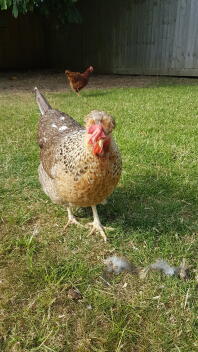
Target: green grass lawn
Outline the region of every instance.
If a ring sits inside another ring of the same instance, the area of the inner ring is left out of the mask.
[[[0,93],[0,110],[1,142],[0,149],[1,215],[0,219],[1,237],[1,317],[2,323],[0,349],[5,352],[93,352],[198,352],[196,312],[197,284],[196,279],[198,244],[197,240],[198,220],[198,85],[174,85],[168,84],[141,88],[121,88],[101,90],[84,90],[82,99],[71,93],[46,93],[47,98],[52,106],[69,114],[82,123],[84,116],[94,109],[105,110],[116,118],[117,125],[114,135],[122,153],[123,170],[120,182],[106,205],[97,207],[103,225],[113,227],[114,231],[108,232],[108,241],[105,245],[99,234],[88,236],[88,230],[70,226],[65,233],[63,228],[68,218],[63,207],[54,205],[42,192],[38,179],[39,149],[36,143],[37,128],[39,113],[33,94],[29,92]],[[184,257],[192,268],[192,277],[186,281],[152,272],[144,281],[126,273],[110,278],[108,286],[102,278],[104,268],[102,260],[112,253],[126,257],[137,266],[145,266],[160,258],[167,259],[171,265],[178,265]],[[83,296],[83,300],[76,302],[68,298],[67,292],[70,286],[78,287]],[[76,214],[83,224],[92,219],[91,210],[77,209]]]

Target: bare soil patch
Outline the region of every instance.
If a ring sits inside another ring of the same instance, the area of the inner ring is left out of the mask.
[[[35,85],[44,91],[66,91],[70,90],[67,80],[63,71],[45,70],[40,70],[38,71],[16,71],[2,72],[0,76],[0,92],[19,91],[32,91]],[[89,85],[84,89],[106,89],[110,88],[131,87],[144,87],[160,85],[187,84],[191,85],[194,84],[198,84],[198,78],[173,77],[159,76],[143,76],[107,74],[105,75],[101,75],[93,74],[90,78]]]

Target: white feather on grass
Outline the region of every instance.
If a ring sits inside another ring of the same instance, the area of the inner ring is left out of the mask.
[[[185,260],[184,258],[180,265],[181,266],[176,267],[174,266],[170,266],[167,261],[166,261],[162,259],[158,259],[152,264],[144,268],[139,271],[139,276],[141,279],[145,279],[149,271],[154,270],[159,271],[163,273],[168,276],[173,276],[173,275],[177,276],[181,279],[183,279],[185,280],[189,278],[189,269],[186,265]]]
[[[107,257],[104,261],[105,266],[106,264],[106,271],[112,273],[118,274],[125,271],[131,272],[132,268],[132,266],[130,262],[126,259],[115,255],[113,256]]]
[[[162,259],[159,259],[154,262],[146,267],[142,268],[139,268],[135,266],[131,263],[125,258],[118,256],[115,255],[107,257],[104,261],[105,266],[106,264],[106,271],[110,273],[113,273],[117,275],[123,272],[127,272],[135,274],[139,274],[138,275],[140,279],[145,279],[149,272],[155,270],[153,271],[158,271],[163,273],[168,276],[177,276],[185,280],[189,277],[189,268],[187,267],[184,258],[179,267],[171,266],[166,260]]]

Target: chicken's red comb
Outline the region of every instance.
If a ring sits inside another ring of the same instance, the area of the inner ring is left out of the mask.
[[[87,132],[89,133],[87,134],[91,134],[91,136],[89,140],[89,144],[95,143],[96,142],[100,139],[103,138],[103,140],[106,136],[103,129],[102,125],[94,124],[89,127]]]

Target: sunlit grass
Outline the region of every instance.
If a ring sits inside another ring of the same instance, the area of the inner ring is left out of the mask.
[[[197,290],[194,272],[190,280],[184,281],[151,273],[145,281],[140,281],[137,277],[125,274],[112,278],[108,287],[102,279],[104,257],[113,252],[124,255],[136,265],[145,266],[160,257],[177,266],[184,257],[193,269],[197,269],[198,187],[197,132],[198,110],[197,105],[198,85],[167,85],[144,88],[118,88],[102,90],[85,90],[80,98],[71,93],[46,93],[52,106],[66,112],[82,123],[84,116],[94,109],[105,110],[115,117],[117,125],[114,135],[122,153],[123,161],[123,172],[119,185],[105,206],[99,206],[99,212],[102,223],[116,229],[108,234],[109,241],[105,245],[99,235],[89,237],[86,229],[70,227],[66,233],[62,230],[66,222],[66,214],[63,208],[55,205],[44,195],[38,182],[37,169],[39,162],[39,149],[36,143],[37,127],[39,112],[31,93],[0,94],[0,116],[1,132],[0,136],[1,226],[2,247],[1,254],[2,329],[1,350],[7,352],[46,351],[65,352],[86,352],[90,351],[107,352],[193,352],[197,350],[196,319],[196,302]],[[71,301],[67,296],[69,286],[77,286],[84,298],[78,302]],[[91,212],[85,208],[75,212],[81,222],[86,223],[91,219]]]

